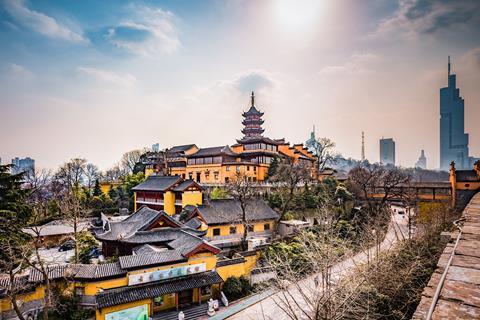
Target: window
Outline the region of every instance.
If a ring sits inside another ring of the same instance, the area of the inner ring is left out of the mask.
[[[228,164],[226,167],[226,171],[230,171],[230,166]]]
[[[264,224],[264,230],[270,230],[270,225],[271,224],[268,223]]]
[[[253,168],[254,173],[255,171],[256,173],[256,169],[257,169],[255,165]]]
[[[247,166],[247,171],[250,171],[250,166]]]
[[[200,294],[203,296],[212,294],[211,293],[211,286],[205,286],[200,288]]]
[[[162,306],[164,304],[164,300],[163,296],[160,296],[156,297],[152,300],[154,300],[154,305],[157,306]]]
[[[240,171],[240,166],[236,166],[236,172],[239,173]]]
[[[247,225],[247,232],[254,232],[254,226],[252,225]]]
[[[236,226],[231,226],[230,229],[230,234],[236,234],[237,233],[237,229]]]
[[[225,183],[228,183],[229,181],[229,177],[225,177]]]
[[[219,178],[219,173],[218,172],[214,172],[214,180],[218,180]]]
[[[220,234],[220,228],[217,228],[213,229],[213,236],[219,236]]]
[[[82,294],[83,296],[85,292],[85,288],[83,287],[75,287],[75,291],[76,295],[81,296]]]
[[[197,172],[196,175],[196,182],[200,182],[201,176],[201,172]]]

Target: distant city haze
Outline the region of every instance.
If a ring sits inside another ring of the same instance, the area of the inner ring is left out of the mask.
[[[480,1],[404,1],[376,0],[367,2],[352,0],[328,1],[137,1],[65,2],[7,0],[0,3],[0,156],[3,163],[10,163],[12,158],[33,157],[36,167],[56,169],[58,165],[74,157],[82,157],[104,169],[111,167],[124,152],[158,143],[160,149],[174,145],[193,143],[200,147],[230,145],[242,137],[242,113],[250,108],[250,92],[255,91],[257,108],[263,112],[265,136],[295,143],[307,141],[314,124],[317,136],[329,137],[337,143],[336,149],[344,156],[361,159],[362,130],[365,134],[365,156],[371,162],[379,162],[379,141],[383,136],[395,140],[395,165],[413,167],[423,149],[429,169],[440,168],[440,88],[447,87],[447,55],[451,56],[452,74],[456,74],[456,85],[465,101],[465,133],[469,133],[469,155],[480,158]]]

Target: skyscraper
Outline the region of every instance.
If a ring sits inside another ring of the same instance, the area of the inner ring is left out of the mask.
[[[35,168],[35,160],[31,158],[27,157],[22,159],[17,157],[16,157],[12,160],[12,164],[11,173],[14,174],[18,174],[24,172],[29,172],[33,173]]]
[[[395,165],[395,143],[393,139],[392,138],[388,138],[386,139],[382,138],[381,140],[380,138],[380,163],[385,164],[390,164]]]
[[[421,150],[421,154],[418,160],[415,164],[416,169],[417,168],[426,169],[426,162],[427,160],[425,156],[424,150]]]
[[[448,59],[448,87],[440,88],[440,168],[443,170],[448,170],[451,161],[455,161],[457,168],[466,169],[469,167],[469,151],[468,147],[469,137],[464,131],[464,101],[460,94],[459,90],[456,86],[456,75],[451,73],[450,56]]]

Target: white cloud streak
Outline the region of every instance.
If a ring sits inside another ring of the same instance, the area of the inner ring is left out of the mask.
[[[26,5],[25,1],[21,0],[7,0],[5,3],[5,10],[21,25],[50,38],[64,40],[76,43],[86,43],[89,41],[79,33],[73,31],[56,21],[56,19],[43,13],[30,9]]]
[[[109,29],[106,37],[111,44],[115,46],[126,50],[134,54],[145,56],[154,56],[155,54],[162,53],[170,54],[176,51],[180,46],[180,42],[175,24],[176,17],[171,11],[165,11],[160,8],[156,8],[132,4],[130,10],[135,13],[134,16],[120,23],[116,26]],[[141,31],[148,35],[143,39],[131,39],[123,37],[117,33],[118,28],[127,28],[134,31]]]
[[[350,58],[350,59],[342,64],[336,65],[329,65],[322,68],[319,73],[321,75],[353,75],[368,74],[373,72],[372,67],[379,60],[379,56],[375,54],[369,53],[354,53]]]
[[[117,73],[107,70],[90,67],[77,67],[77,71],[82,74],[86,75],[100,81],[110,83],[119,86],[128,87],[132,87],[136,82],[136,78],[132,75],[128,73],[121,75]]]
[[[30,70],[23,66],[18,64],[12,63],[8,65],[8,67],[10,75],[18,79],[30,79],[34,77],[34,74]]]

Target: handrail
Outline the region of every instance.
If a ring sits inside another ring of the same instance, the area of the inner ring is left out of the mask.
[[[430,320],[432,317],[436,304],[438,301],[447,273],[452,261],[462,233],[462,228],[457,224],[460,222],[466,219],[464,218],[460,218],[462,219],[455,220],[453,223],[458,230],[459,230],[459,234],[457,236],[455,244],[451,253],[448,261],[445,267],[439,282],[437,285],[437,287],[427,314],[426,319],[426,320]]]

